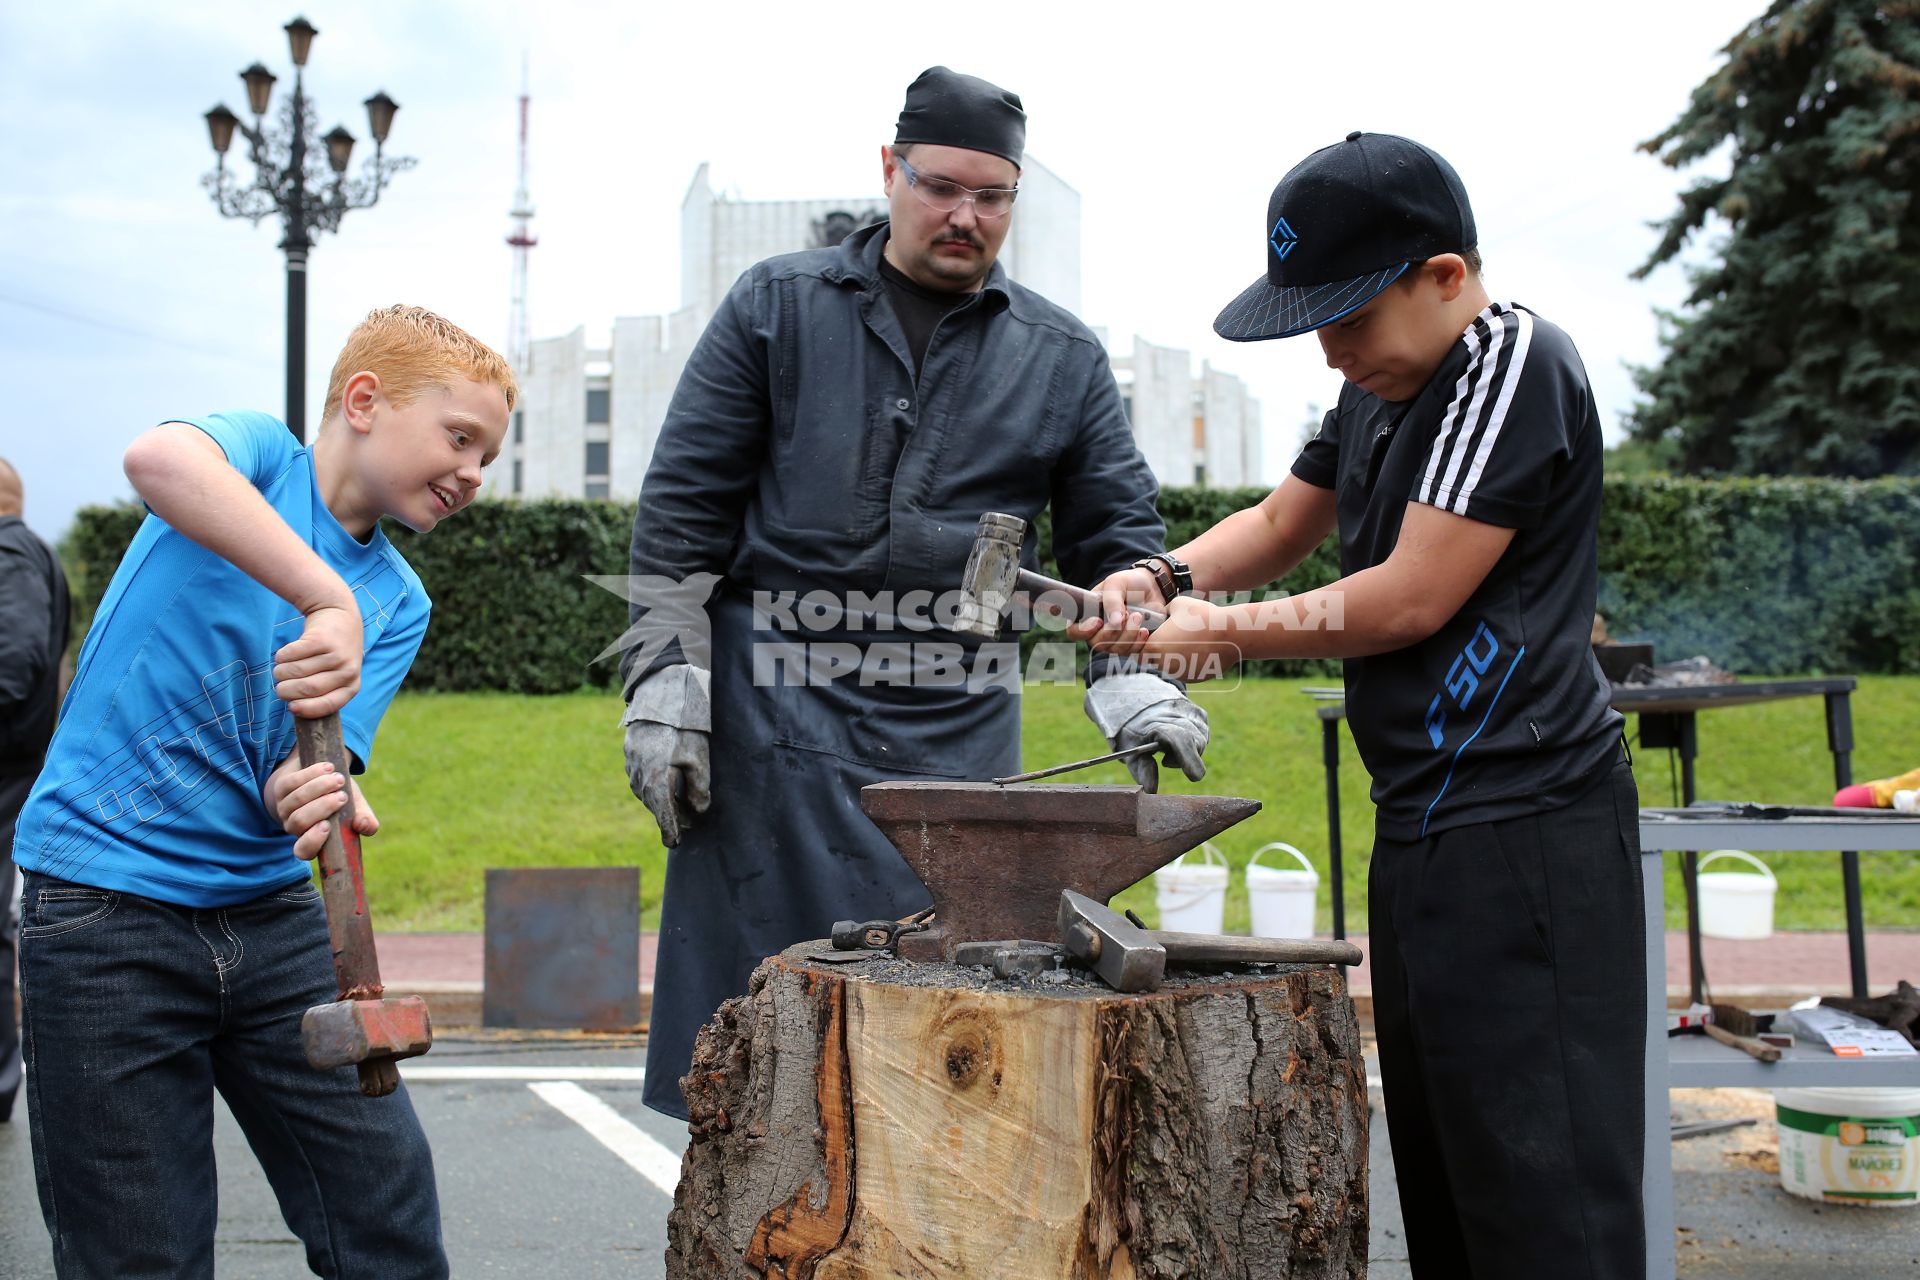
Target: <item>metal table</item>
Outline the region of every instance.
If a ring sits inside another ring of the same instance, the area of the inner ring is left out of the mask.
[[[1639,742],[1644,749],[1676,749],[1680,762],[1682,807],[1695,804],[1696,715],[1699,711],[1813,696],[1824,698],[1828,745],[1833,758],[1836,789],[1850,785],[1853,742],[1850,696],[1858,684],[1852,677],[1745,682],[1697,687],[1614,686],[1610,702],[1616,710],[1639,715]],[[1849,944],[1850,978],[1855,998],[1868,995],[1858,855],[1856,851],[1841,851],[1843,894]],[[1698,843],[1680,851],[1686,896],[1690,996],[1700,1002],[1705,985],[1700,938],[1697,883],[1698,850],[1729,847],[1724,844]]]
[[[1613,686],[1610,702],[1617,710],[1638,715],[1642,747],[1674,747],[1680,758],[1682,806],[1695,802],[1696,714],[1704,710],[1814,696],[1824,698],[1828,747],[1833,756],[1836,788],[1850,785],[1853,742],[1850,696],[1858,684],[1852,676],[1749,682],[1693,687]],[[1322,702],[1315,710],[1322,723],[1323,762],[1326,778],[1333,935],[1344,938],[1343,862],[1339,805],[1339,722],[1344,719],[1344,700]],[[1852,989],[1856,997],[1866,997],[1865,939],[1857,851],[1842,851],[1841,858]],[[1696,892],[1697,850],[1723,846],[1698,843],[1681,852],[1687,899],[1690,989],[1693,1000],[1700,1000],[1704,986]]]
[[[1643,1196],[1647,1237],[1647,1276],[1673,1276],[1675,1254],[1668,1090],[1678,1088],[1920,1087],[1920,1058],[1841,1059],[1822,1047],[1795,1045],[1775,1064],[1762,1063],[1739,1050],[1704,1038],[1666,1036],[1666,1003],[1663,852],[1722,843],[1769,851],[1827,850],[1840,842],[1864,850],[1920,850],[1920,818],[1827,817],[1753,818],[1678,816],[1684,810],[1641,811],[1648,1018],[1645,1054],[1646,1085]]]

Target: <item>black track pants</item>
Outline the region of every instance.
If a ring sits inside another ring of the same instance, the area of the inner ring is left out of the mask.
[[[1437,1280],[1552,1277],[1556,1280],[1637,1280],[1645,1272],[1642,1190],[1645,1017],[1644,934],[1636,794],[1630,767],[1623,763],[1587,795],[1557,811],[1452,829],[1413,843],[1377,840],[1370,870],[1370,944],[1375,1016],[1387,1116],[1413,1274]]]

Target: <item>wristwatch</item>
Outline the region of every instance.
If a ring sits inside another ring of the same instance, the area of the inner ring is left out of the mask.
[[[1177,595],[1193,594],[1193,582],[1190,566],[1169,552],[1158,552],[1134,562],[1131,567],[1144,569],[1152,574],[1164,600],[1170,601]]]

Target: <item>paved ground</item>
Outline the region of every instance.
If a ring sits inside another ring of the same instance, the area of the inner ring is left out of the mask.
[[[553,1037],[515,1040],[442,1035],[430,1056],[405,1072],[411,1097],[434,1146],[447,1244],[454,1276],[658,1279],[664,1275],[665,1222],[674,1185],[685,1127],[641,1107],[637,1041]],[[220,1176],[219,1275],[237,1280],[289,1280],[311,1274],[236,1124],[222,1107],[216,1107],[215,1154]],[[0,1131],[0,1277],[51,1280],[53,1273],[34,1192],[24,1115]],[[499,1078],[516,1074],[545,1079]]]
[[[409,1089],[435,1146],[449,1251],[456,1276],[662,1279],[665,1224],[685,1129],[639,1106],[639,1053],[634,1040],[448,1034],[409,1074]],[[1810,1204],[1780,1191],[1768,1095],[1751,1091],[1719,1090],[1674,1093],[1675,1112],[1687,1120],[1742,1114],[1768,1118],[1758,1126],[1683,1143],[1674,1149],[1681,1277],[1763,1276],[1773,1280],[1877,1280],[1920,1272],[1920,1212],[1859,1210]],[[307,1274],[300,1247],[287,1230],[237,1128],[220,1108],[216,1138],[221,1187],[219,1274],[251,1280],[287,1280]],[[24,1116],[0,1131],[0,1276],[47,1280],[53,1275],[34,1196]],[[1372,1234],[1370,1275],[1377,1280],[1402,1280],[1409,1275],[1385,1121],[1376,1110],[1371,1142]]]
[[[620,1277],[662,1278],[666,1221],[685,1128],[640,1106],[641,1041],[628,1038],[493,1033],[446,1028],[431,1055],[409,1071],[409,1088],[436,1149],[448,1246],[456,1275]],[[1674,1150],[1679,1268],[1682,1277],[1763,1275],[1780,1280],[1841,1280],[1920,1273],[1920,1210],[1876,1212],[1811,1204],[1780,1191],[1770,1098],[1761,1092],[1720,1090],[1675,1092],[1674,1111],[1686,1120],[1734,1113],[1762,1119],[1757,1126],[1679,1144]],[[218,1249],[221,1275],[272,1280],[309,1274],[237,1127],[220,1107],[216,1140],[222,1204]],[[1781,934],[1759,944],[1706,940],[1707,968],[1720,992],[1842,990],[1846,972],[1844,934]],[[23,1108],[0,1132],[0,1277],[42,1280],[53,1275],[36,1204]],[[395,934],[381,939],[383,968],[393,989],[423,984],[479,989],[483,966],[480,934]],[[1392,1280],[1408,1276],[1386,1122],[1376,1110],[1372,1146],[1372,1276]],[[1878,991],[1920,971],[1920,933],[1870,934],[1871,985]],[[1668,984],[1685,989],[1684,936],[1668,934]],[[642,984],[651,985],[654,937],[646,934],[641,947]],[[1355,995],[1370,993],[1367,969],[1352,974]]]

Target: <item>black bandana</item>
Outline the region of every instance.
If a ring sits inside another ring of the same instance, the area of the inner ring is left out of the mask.
[[[1019,96],[978,78],[953,72],[942,65],[926,69],[909,87],[897,127],[895,144],[922,143],[975,150],[1000,156],[1020,166],[1024,149],[1025,115]]]

